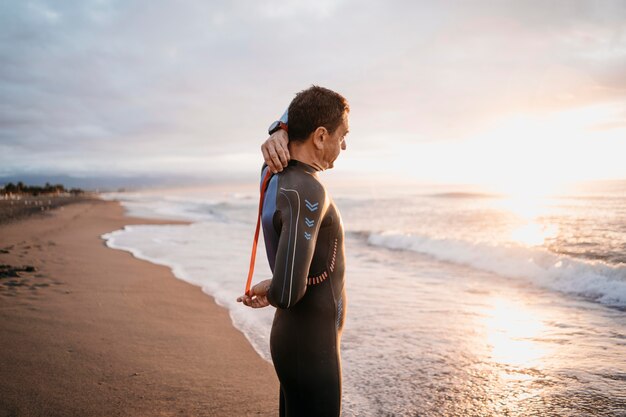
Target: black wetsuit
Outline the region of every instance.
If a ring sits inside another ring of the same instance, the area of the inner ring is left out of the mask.
[[[268,185],[263,204],[262,223],[268,259],[273,273],[272,282],[268,292],[268,301],[277,308],[271,332],[270,345],[273,362],[280,382],[280,417],[313,416],[318,417],[339,416],[341,405],[341,367],[339,349],[341,332],[345,315],[344,264],[344,238],[343,227],[339,213],[324,187],[319,181],[314,168],[306,164],[292,160],[283,172],[273,176]]]

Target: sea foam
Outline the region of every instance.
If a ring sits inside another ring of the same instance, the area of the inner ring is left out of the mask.
[[[606,305],[622,308],[626,308],[626,266],[622,265],[613,266],[599,261],[586,261],[554,253],[539,247],[533,248],[510,244],[500,244],[476,243],[451,239],[439,239],[423,236],[389,232],[381,233],[365,233],[368,244],[396,250],[407,250],[429,255],[439,260],[464,265],[498,274],[505,277],[527,280],[542,287],[588,298]]]
[[[244,334],[261,357],[269,361],[270,355],[267,339],[271,325],[273,312],[269,309],[260,309],[251,314],[249,310],[235,301],[237,297],[243,294],[251,243],[250,226],[233,223],[211,222],[198,222],[187,225],[138,225],[126,226],[121,230],[112,231],[101,236],[109,248],[127,251],[137,258],[169,267],[177,278],[201,288],[203,292],[212,296],[218,304],[228,309],[234,325]],[[266,277],[270,274],[267,262],[262,256],[257,256],[256,277]]]

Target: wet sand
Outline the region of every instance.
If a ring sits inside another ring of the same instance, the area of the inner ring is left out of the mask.
[[[135,259],[129,253],[108,249],[99,236],[129,224],[158,224],[167,222],[125,217],[121,206],[116,202],[87,199],[42,214],[16,220],[0,225],[0,390],[0,416],[238,416],[277,415],[278,385],[272,366],[257,355],[242,334],[232,326],[228,313],[199,289],[175,278],[168,268]]]

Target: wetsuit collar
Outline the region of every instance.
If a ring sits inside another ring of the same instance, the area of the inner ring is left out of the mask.
[[[288,166],[296,166],[304,170],[309,173],[316,173],[317,171],[314,167],[303,162],[294,159],[290,159]]]

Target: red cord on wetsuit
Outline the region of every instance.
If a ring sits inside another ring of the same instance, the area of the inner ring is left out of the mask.
[[[266,191],[267,185],[272,175],[271,169],[267,168],[267,171],[263,179],[260,191],[260,195],[258,212],[256,228],[253,243],[250,262],[249,271],[246,284],[245,290],[245,294],[249,295],[253,275],[254,271],[257,247],[260,228],[260,224],[265,191]]]

